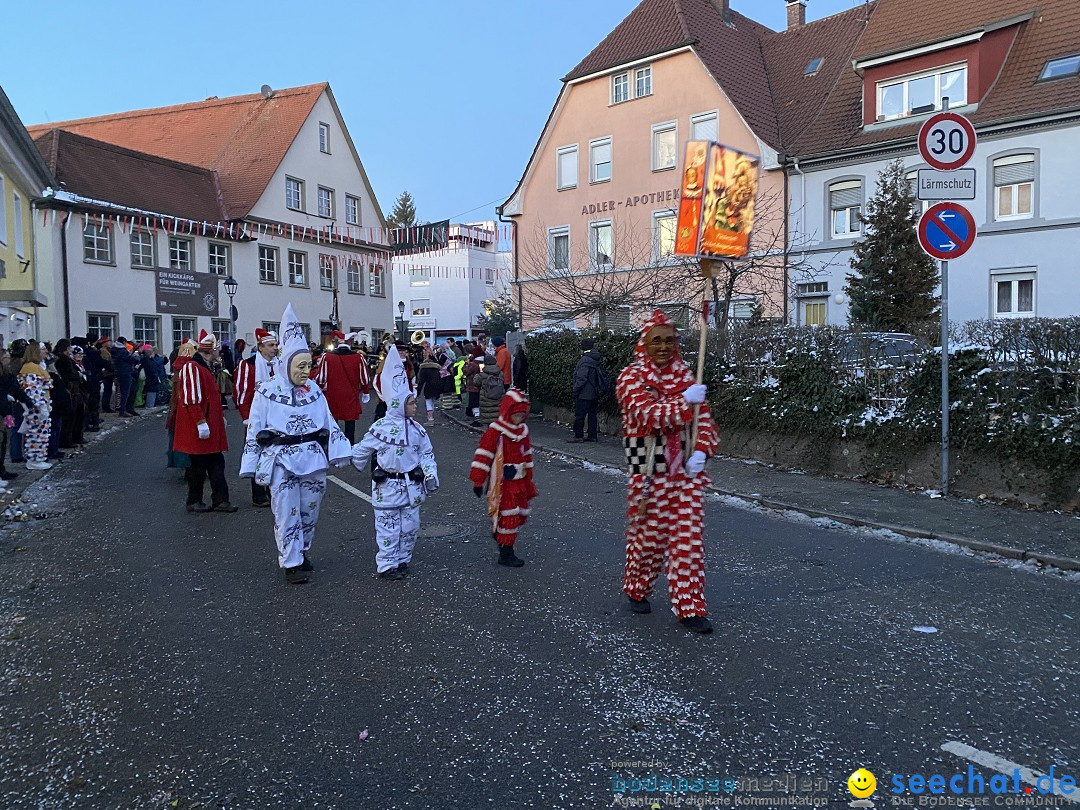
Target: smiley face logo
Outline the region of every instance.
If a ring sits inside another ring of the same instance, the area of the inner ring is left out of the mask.
[[[853,796],[859,799],[864,799],[872,795],[876,789],[876,779],[872,773],[864,768],[860,768],[849,776],[848,785],[849,790]]]

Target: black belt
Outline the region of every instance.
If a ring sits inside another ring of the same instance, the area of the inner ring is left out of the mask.
[[[325,447],[328,441],[331,432],[325,428],[315,432],[305,434],[293,435],[282,434],[269,430],[259,431],[256,436],[256,441],[260,447],[296,445],[308,442],[317,442]]]

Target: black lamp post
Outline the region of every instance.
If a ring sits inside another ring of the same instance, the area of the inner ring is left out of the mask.
[[[230,321],[230,348],[235,351],[236,327],[236,312],[233,304],[233,300],[238,288],[238,282],[230,274],[224,282],[224,287],[229,299],[230,311],[229,309]]]
[[[406,332],[407,328],[407,322],[404,317],[405,305],[403,301],[398,301],[397,306],[399,314],[398,322],[399,338],[403,343],[407,343],[407,336]]]

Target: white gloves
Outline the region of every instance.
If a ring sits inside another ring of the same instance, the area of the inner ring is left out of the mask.
[[[424,481],[426,493],[435,493],[439,488],[439,483],[437,478],[433,476],[427,476]]]
[[[364,393],[361,397],[361,403],[364,404],[368,404],[370,400],[370,395],[366,393]]]
[[[200,422],[197,427],[198,431],[198,435],[199,439],[206,440],[210,438],[210,430],[209,425],[205,422]]]
[[[686,389],[683,393],[683,398],[690,404],[700,404],[705,402],[707,390],[705,384],[695,384]]]
[[[695,476],[702,472],[705,467],[707,459],[706,455],[702,451],[697,450],[687,459],[684,465],[687,474],[691,476]]]

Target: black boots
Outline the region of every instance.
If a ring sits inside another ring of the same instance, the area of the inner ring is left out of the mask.
[[[635,600],[627,595],[631,611],[638,614],[646,614],[651,613],[651,606],[648,599]]]
[[[703,634],[708,634],[714,632],[711,623],[706,617],[700,616],[692,616],[680,619],[681,624],[691,631]]]
[[[501,565],[518,568],[525,564],[523,560],[515,555],[513,546],[499,544],[499,557],[498,564]]]
[[[294,567],[285,569],[285,577],[288,584],[303,584],[308,582],[310,578],[309,573],[302,570],[301,566]]]

